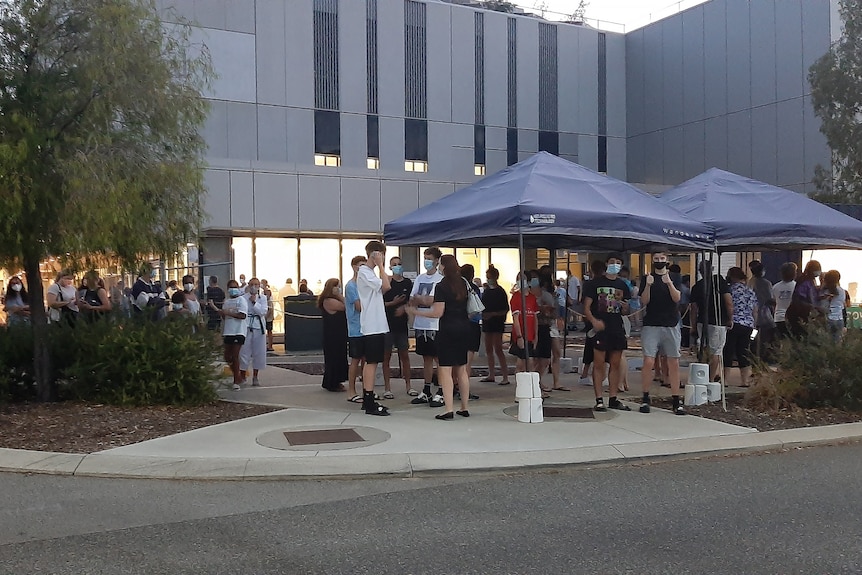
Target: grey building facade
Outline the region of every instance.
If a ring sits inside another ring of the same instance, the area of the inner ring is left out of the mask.
[[[224,277],[242,273],[268,277],[276,287],[287,277],[308,277],[310,285],[349,273],[349,261],[369,238],[379,236],[385,223],[543,149],[634,184],[673,185],[715,166],[800,191],[809,192],[815,164],[828,163],[829,153],[810,104],[807,68],[827,49],[836,32],[835,0],[713,0],[627,34],[429,0],[158,0],[168,19],[172,10],[197,23],[195,38],[209,48],[218,77],[208,95],[212,108],[204,133],[209,144],[203,261],[233,263],[208,270]],[[488,262],[517,265],[505,250],[471,250],[457,255],[483,271]],[[406,267],[416,263],[416,249],[403,253]]]

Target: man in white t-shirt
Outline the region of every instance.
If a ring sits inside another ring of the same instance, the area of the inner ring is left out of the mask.
[[[365,360],[363,371],[363,409],[366,414],[384,416],[389,415],[388,409],[374,401],[374,385],[377,364],[383,361],[385,349],[385,336],[389,329],[383,296],[390,288],[390,279],[384,270],[385,247],[382,242],[374,240],[366,244],[367,262],[359,268],[356,282],[361,307],[360,316],[361,339]],[[375,273],[375,268],[379,271],[379,275]]]
[[[772,292],[775,305],[774,319],[776,326],[776,335],[779,337],[784,337],[789,335],[789,331],[786,327],[786,313],[791,301],[796,285],[795,279],[797,274],[798,268],[796,264],[792,262],[787,262],[781,266],[780,271],[783,280],[774,285]]]
[[[423,368],[424,384],[423,391],[410,402],[416,404],[428,403],[430,407],[440,407],[444,405],[442,390],[438,385],[436,391],[432,397],[431,389],[433,377],[433,369],[437,354],[436,338],[439,327],[439,318],[433,318],[416,315],[413,324],[416,342],[416,353],[423,357]],[[438,268],[442,252],[438,247],[429,247],[423,253],[424,258],[423,265],[425,272],[418,275],[414,281],[409,300],[416,306],[423,309],[430,309],[433,305],[436,285],[443,277]]]

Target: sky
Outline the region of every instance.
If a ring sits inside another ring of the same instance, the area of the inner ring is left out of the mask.
[[[623,25],[629,30],[677,11],[702,3],[707,0],[588,0],[586,11],[587,19],[599,20]],[[578,5],[578,0],[515,0],[515,3],[528,10],[535,11],[544,3],[547,10],[546,17],[550,19],[560,19],[562,14],[570,15]],[[614,29],[608,25],[607,29]]]

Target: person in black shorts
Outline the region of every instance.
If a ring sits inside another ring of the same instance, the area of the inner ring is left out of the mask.
[[[582,361],[582,365],[579,370],[580,375],[579,382],[583,385],[593,385],[593,381],[590,376],[590,371],[594,361],[595,332],[590,322],[584,317],[584,329],[586,336]],[[606,263],[600,260],[594,260],[590,265],[591,279],[583,281],[581,293],[583,297],[586,292],[590,282],[597,278],[602,277],[606,270]]]
[[[509,309],[508,297],[505,290],[498,285],[499,271],[491,264],[486,272],[487,285],[482,294],[482,301],[485,307],[482,316],[482,330],[484,334],[486,355],[489,370],[488,376],[480,381],[491,383],[495,383],[495,356],[499,360],[502,379],[500,385],[509,385],[508,366],[502,345],[502,337],[505,330],[505,324]]]
[[[455,257],[448,254],[441,257],[440,262],[443,268],[443,277],[438,283],[434,292],[434,302],[430,308],[408,307],[409,312],[415,316],[430,318],[440,318],[437,338],[438,371],[446,412],[434,416],[439,420],[450,420],[454,418],[454,387],[457,382],[460,391],[461,407],[457,414],[463,417],[469,417],[468,405],[469,397],[469,380],[466,369],[471,328],[467,312],[467,284],[462,277],[460,268]]]
[[[412,389],[410,381],[411,373],[408,339],[408,317],[405,310],[413,285],[411,279],[403,277],[403,269],[400,257],[395,256],[390,259],[390,269],[393,274],[390,279],[390,290],[384,294],[384,300],[389,330],[386,338],[383,362],[383,373],[385,389],[384,398],[389,399],[395,398],[390,386],[390,364],[393,346],[397,349],[401,374],[405,382],[407,394],[413,397],[418,396],[418,391]]]
[[[595,332],[593,380],[596,400],[595,411],[606,411],[602,396],[602,382],[605,376],[605,360],[609,362],[609,391],[610,395],[608,408],[629,411],[629,407],[619,401],[617,395],[623,375],[623,353],[627,346],[627,339],[622,319],[629,311],[628,299],[632,296],[627,284],[618,276],[624,262],[619,254],[610,254],[606,260],[607,268],[605,274],[591,281],[585,294],[584,305],[586,318],[592,325]]]

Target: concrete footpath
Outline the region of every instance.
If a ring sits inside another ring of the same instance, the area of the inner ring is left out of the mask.
[[[244,386],[239,392],[224,386],[218,391],[226,400],[284,407],[279,411],[90,454],[68,454],[0,449],[0,471],[111,477],[250,480],[321,477],[398,476],[513,471],[528,468],[549,468],[579,464],[617,464],[658,458],[695,456],[746,451],[764,451],[799,446],[862,439],[862,423],[762,432],[693,416],[678,416],[654,407],[651,414],[639,414],[640,371],[629,372],[630,391],[620,394],[633,411],[591,412],[594,401],[592,387],[579,384],[577,373],[564,374],[561,383],[571,391],[553,391],[544,406],[574,408],[576,417],[546,418],[543,424],[518,423],[514,384],[505,387],[471,378],[471,392],[480,396],[469,404],[470,417],[441,422],[433,417],[444,409],[411,404],[402,379],[391,380],[395,398],[381,401],[391,409],[388,417],[365,416],[358,405],[347,401],[348,393],[330,393],[320,388],[321,377],[272,365],[260,374],[261,387]],[[311,356],[271,357],[272,364],[317,362],[320,358]],[[654,384],[652,395],[666,395],[669,391]],[[413,367],[422,365],[414,355]],[[383,386],[375,389],[382,396]]]

